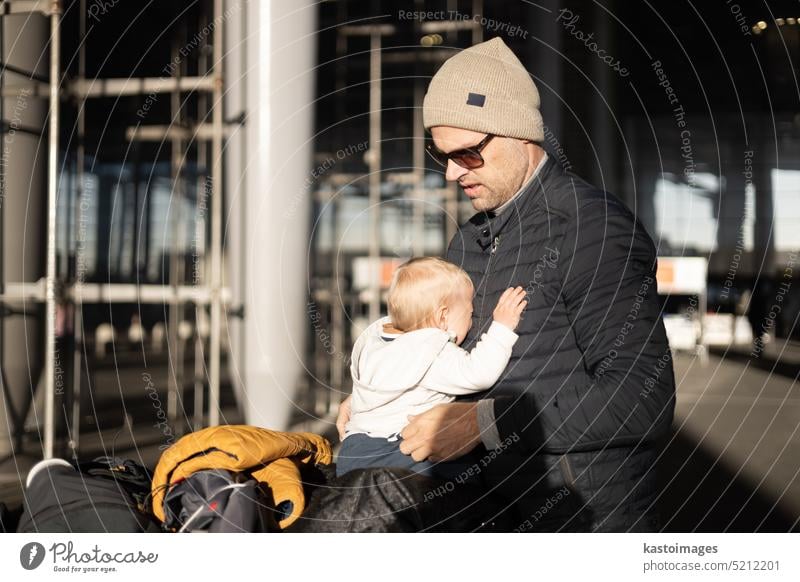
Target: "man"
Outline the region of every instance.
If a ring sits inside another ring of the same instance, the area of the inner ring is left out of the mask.
[[[674,407],[674,383],[671,358],[660,312],[655,279],[656,257],[653,243],[634,216],[618,199],[567,173],[542,150],[543,129],[538,92],[526,70],[502,40],[496,38],[460,52],[445,63],[431,81],[423,106],[423,122],[433,138],[428,152],[446,167],[446,180],[458,182],[478,212],[460,228],[448,247],[447,259],[467,270],[475,286],[473,326],[462,346],[469,351],[491,322],[492,307],[506,287],[521,285],[528,291],[527,303],[509,366],[496,385],[477,402],[442,404],[412,419],[402,433],[401,451],[419,461],[453,459],[477,448],[478,469],[489,492],[503,500],[505,528],[520,531],[649,531],[659,528],[654,506],[657,495],[654,469],[659,441],[671,424]]]

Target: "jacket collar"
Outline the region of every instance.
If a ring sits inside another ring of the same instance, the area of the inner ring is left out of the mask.
[[[537,201],[555,176],[564,172],[554,157],[548,155],[547,160],[537,174],[515,198],[514,203],[497,216],[492,212],[480,212],[471,217],[468,222],[472,232],[471,236],[483,250],[489,249],[495,238],[499,236],[510,221],[517,222],[534,210]]]

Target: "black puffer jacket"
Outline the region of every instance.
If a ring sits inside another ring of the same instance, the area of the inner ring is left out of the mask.
[[[469,351],[491,322],[493,310],[504,288],[520,285],[528,290],[528,304],[516,333],[520,334],[507,370],[492,390],[480,396],[493,399],[497,428],[506,445],[500,454],[485,454],[478,465],[487,486],[507,504],[506,520],[518,531],[645,531],[659,527],[654,509],[656,479],[653,469],[660,438],[669,428],[674,412],[674,377],[655,281],[656,260],[654,244],[627,207],[614,197],[567,173],[551,158],[512,206],[496,217],[481,212],[462,226],[450,244],[446,258],[469,272],[475,287],[473,326],[462,346]]]

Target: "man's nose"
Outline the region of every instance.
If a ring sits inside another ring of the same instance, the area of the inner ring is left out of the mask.
[[[466,174],[469,170],[462,167],[457,164],[452,160],[448,160],[448,164],[446,169],[446,173],[445,177],[447,181],[457,181],[461,177]]]

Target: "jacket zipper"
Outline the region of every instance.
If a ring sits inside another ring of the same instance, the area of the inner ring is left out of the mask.
[[[573,472],[570,464],[566,454],[560,456],[559,462],[564,479],[567,486],[571,491],[574,488],[575,480]]]
[[[481,307],[479,317],[480,324],[483,324],[488,281],[493,271],[492,270],[495,255],[499,246],[500,239],[500,235],[496,235],[493,240],[491,246],[488,260],[486,270],[485,270],[481,284],[483,288],[481,302]]]

